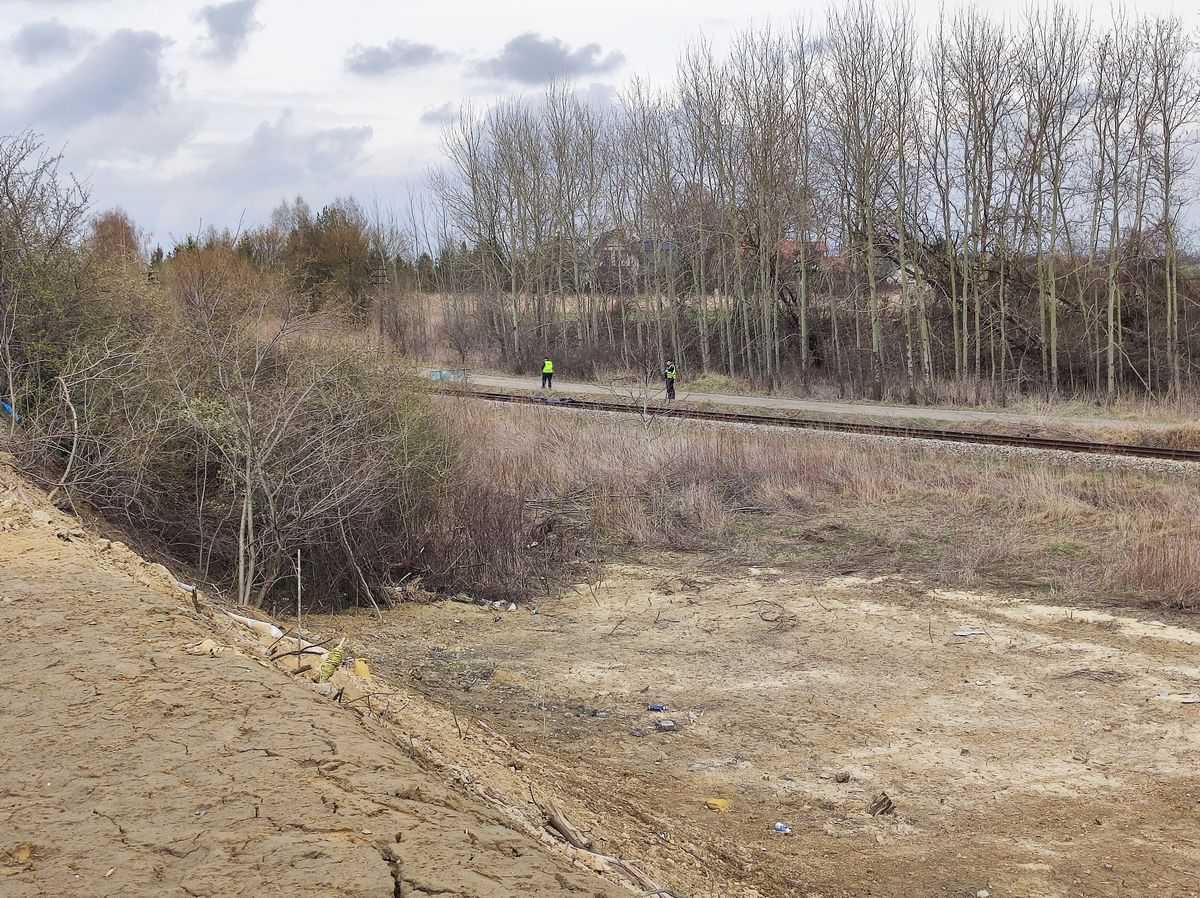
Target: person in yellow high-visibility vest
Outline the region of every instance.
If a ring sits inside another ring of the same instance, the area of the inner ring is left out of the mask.
[[[669,360],[667,363],[665,371],[666,391],[666,398],[671,401],[674,401],[676,397],[675,391],[678,374],[677,368],[674,362]]]
[[[554,365],[552,360],[548,356],[544,360],[542,370],[542,389],[552,389],[552,385],[554,373]]]

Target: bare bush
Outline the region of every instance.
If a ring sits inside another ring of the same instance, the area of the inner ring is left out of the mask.
[[[49,151],[38,135],[28,132],[11,136],[0,134],[0,378],[0,395],[19,414],[51,395],[60,362],[73,333],[83,324],[79,306],[81,295],[73,276],[83,261],[77,245],[83,230],[87,206],[87,191],[59,170],[61,157]],[[2,416],[5,429],[14,429],[16,417]]]
[[[1107,581],[1110,588],[1120,594],[1133,596],[1150,604],[1168,606],[1190,611],[1200,610],[1200,532],[1192,530],[1184,533],[1158,534],[1138,539],[1125,555],[1118,558],[1109,569]]]

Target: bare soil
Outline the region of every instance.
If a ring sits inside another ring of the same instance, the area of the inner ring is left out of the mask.
[[[6,647],[0,774],[0,896],[266,896],[270,895],[399,896],[628,895],[627,891],[580,867],[468,785],[469,775],[435,760],[421,741],[349,710],[270,664],[237,627],[196,610],[165,568],[146,563],[122,544],[99,540],[59,513],[0,464],[0,627]],[[220,654],[194,655],[184,648],[211,638]]]
[[[349,613],[323,622],[327,629],[350,632],[378,670],[454,710],[468,746],[478,732],[501,734],[512,747],[513,769],[556,797],[577,825],[681,894],[693,896],[1067,896],[1200,895],[1200,702],[1200,631],[1133,611],[1091,612],[1054,603],[929,588],[909,579],[816,576],[802,568],[728,568],[708,554],[611,567],[604,578],[510,612],[452,602],[404,606],[384,618]],[[893,812],[868,813],[883,793],[895,804]],[[707,799],[728,799],[728,813],[706,809]],[[791,825],[791,836],[773,831],[776,821]]]
[[[1200,896],[1200,632],[1183,615],[1167,620],[1129,609],[1066,607],[1038,584],[1021,597],[947,590],[905,575],[836,576],[798,548],[790,557],[762,535],[735,553],[672,555],[607,567],[602,576],[513,611],[445,601],[305,621],[328,637],[344,634],[370,661],[389,714],[355,712],[265,659],[265,646],[206,607],[195,608],[167,570],[84,530],[0,466],[0,620],[8,647],[0,772],[0,896],[305,895],[616,896],[632,892],[585,869],[591,857],[550,834],[539,811],[553,801],[606,854],[623,858],[679,896],[1139,896]],[[207,638],[222,650],[215,656],[186,650]],[[705,808],[709,798],[728,801],[728,812]]]

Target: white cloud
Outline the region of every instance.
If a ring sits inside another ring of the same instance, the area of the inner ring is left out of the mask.
[[[476,63],[473,72],[484,77],[530,85],[546,84],[557,79],[572,79],[580,76],[611,73],[624,64],[624,55],[613,51],[605,53],[599,44],[590,43],[573,50],[559,38],[543,37],[535,32],[526,32],[509,40],[497,55]]]
[[[358,75],[373,76],[422,68],[447,60],[452,55],[432,44],[399,39],[395,39],[382,46],[365,46],[358,44],[351,48],[345,59],[345,66],[348,71]]]
[[[206,181],[255,189],[262,188],[300,190],[306,185],[320,184],[323,179],[341,177],[353,171],[362,160],[374,130],[368,126],[306,129],[298,126],[292,111],[284,111],[276,120],[261,122],[249,139],[225,148],[214,158],[205,175]]]
[[[440,126],[454,122],[459,116],[459,106],[452,102],[447,102],[436,107],[426,109],[420,116],[420,122],[431,125]]]
[[[74,57],[89,36],[86,30],[69,26],[56,19],[51,20],[27,23],[21,26],[10,40],[9,46],[20,61],[28,65],[35,65],[43,62]]]
[[[160,164],[170,159],[200,132],[206,116],[196,104],[189,101],[179,101],[148,110],[129,110],[84,123],[71,132],[69,144],[71,151],[92,160],[95,167],[128,167],[145,173],[147,164]],[[120,134],[120,141],[114,141],[113,134]]]
[[[155,32],[123,30],[114,33],[93,48],[68,72],[33,91],[26,111],[36,127],[46,124],[71,126],[118,113],[137,112],[158,108],[166,99],[169,93],[162,57],[169,41]]]
[[[204,6],[196,16],[206,26],[207,34],[204,55],[215,60],[227,62],[237,59],[247,48],[251,34],[262,27],[255,17],[260,0],[232,0],[224,3]]]

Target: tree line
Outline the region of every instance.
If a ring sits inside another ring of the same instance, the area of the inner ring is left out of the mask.
[[[846,394],[932,400],[949,389],[964,398],[1002,400],[1016,392],[1179,395],[1195,383],[1200,269],[1188,249],[1194,135],[1200,107],[1197,41],[1178,18],[1118,14],[1103,27],[1062,4],[1034,6],[1016,22],[998,21],[973,6],[942,17],[930,30],[919,29],[911,9],[852,0],[831,9],[822,25],[744,30],[721,55],[705,42],[686,48],[670,85],[630,82],[613,108],[597,108],[558,84],[536,99],[506,100],[478,113],[468,107],[444,133],[444,160],[432,176],[436,287],[448,298],[450,319],[471,321],[476,339],[515,367],[557,346],[588,358],[685,359],[693,371],[716,371],[765,383],[827,381]]]
[[[632,366],[647,371],[674,357],[686,378],[711,371],[764,385],[917,401],[1000,401],[1022,393],[1112,399],[1122,393],[1178,399],[1194,388],[1200,359],[1200,257],[1196,255],[1193,163],[1200,106],[1198,42],[1178,18],[1118,14],[1103,26],[1062,4],[1033,6],[1015,21],[997,21],[975,7],[944,15],[930,29],[919,28],[910,8],[847,0],[815,24],[743,30],[721,54],[702,41],[683,50],[670,85],[631,81],[613,105],[592,105],[565,85],[478,111],[467,105],[443,133],[443,153],[424,194],[390,205],[340,197],[315,210],[300,197],[281,203],[265,222],[240,231],[209,231],[152,253],[130,217],[116,210],[91,218],[49,209],[34,231],[60,243],[83,238],[105,254],[143,263],[186,302],[201,308],[214,279],[248,278],[303,314],[332,313],[377,330],[405,353],[528,370],[548,352],[567,376],[589,377]],[[35,136],[9,138],[7,178],[36,193]],[[51,293],[73,275],[41,265],[35,275]],[[31,245],[20,254],[6,247],[5,276],[14,284],[20,257],[41,258]],[[12,312],[0,322],[0,341],[12,335]],[[27,342],[53,356],[55,340]]]

